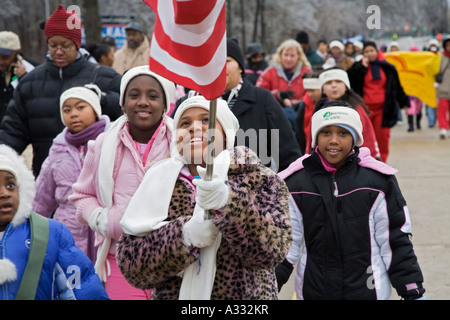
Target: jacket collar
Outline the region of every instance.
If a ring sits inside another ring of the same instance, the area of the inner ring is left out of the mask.
[[[85,66],[88,61],[86,56],[79,53],[75,61],[66,67],[60,68],[56,65],[49,54],[47,54],[46,59],[47,68],[49,72],[52,77],[61,79],[70,78],[76,75],[81,69],[85,67]]]
[[[233,108],[233,112],[237,118],[240,114],[242,114],[248,110],[251,109],[253,103],[254,104],[257,100],[256,92],[257,91],[252,88],[253,85],[248,82],[248,81],[244,79],[241,89],[239,90],[239,94],[237,98],[237,100]]]

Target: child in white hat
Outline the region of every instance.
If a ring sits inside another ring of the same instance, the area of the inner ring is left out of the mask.
[[[381,158],[377,140],[373,126],[369,116],[369,112],[362,98],[352,90],[347,72],[340,68],[336,67],[323,71],[319,76],[320,87],[322,92],[322,97],[326,98],[330,101],[334,101],[339,100],[344,101],[353,106],[359,114],[363,126],[364,146],[369,148],[373,157],[381,160]]]
[[[33,210],[46,217],[51,217],[65,224],[72,233],[76,244],[94,263],[96,254],[94,248],[94,236],[88,226],[81,225],[76,219],[76,207],[67,199],[72,193],[72,186],[77,180],[83,166],[88,147],[88,141],[97,139],[98,135],[107,130],[111,124],[108,116],[102,114],[100,102],[100,92],[89,85],[69,88],[60,95],[60,108],[61,120],[65,126],[62,132],[54,139],[48,155],[42,166],[36,182],[36,194],[33,204]]]
[[[312,118],[312,144],[314,149],[311,155],[306,155],[293,162],[289,168],[278,174],[285,180],[291,194],[290,209],[293,228],[293,244],[284,262],[276,268],[281,285],[286,282],[294,266],[298,263],[295,279],[295,290],[297,299],[354,300],[383,300],[391,298],[392,285],[400,296],[407,300],[424,299],[423,276],[410,240],[411,232],[411,223],[406,202],[402,195],[395,175],[397,171],[384,163],[371,157],[369,148],[359,147],[363,144],[362,125],[358,112],[342,100],[328,103],[320,102]]]
[[[95,243],[98,248],[95,266],[111,300],[151,300],[151,290],[141,290],[133,287],[126,281],[118,268],[115,256],[117,243],[123,231],[119,223],[131,198],[136,191],[147,171],[156,163],[170,156],[170,145],[172,138],[172,119],[167,116],[175,93],[175,84],[150,70],[148,66],[138,66],[127,71],[122,77],[120,88],[120,104],[124,114],[116,120],[106,132],[90,143],[84,164],[78,180],[73,186],[73,194],[68,198],[77,208],[76,217],[79,222],[95,231]]]
[[[171,158],[160,162],[149,171],[133,197],[121,221],[124,233],[118,244],[117,258],[119,266],[127,281],[139,288],[153,288],[153,298],[158,299],[240,300],[263,299],[278,299],[274,267],[284,259],[291,242],[291,234],[288,207],[288,192],[284,183],[273,171],[263,165],[253,151],[243,146],[233,147],[236,132],[239,126],[238,121],[224,100],[217,100],[217,113],[214,167],[211,181],[205,181],[206,153],[208,149],[209,101],[200,96],[195,96],[185,100],[176,111],[174,118],[174,138]],[[205,217],[205,212],[209,212],[209,218]]]
[[[56,300],[82,300],[109,299],[99,278],[95,273],[93,264],[83,252],[75,245],[74,240],[68,228],[56,220],[45,218],[31,211],[35,188],[35,181],[32,173],[27,167],[22,157],[9,147],[5,145],[0,145],[0,245],[1,249],[0,260],[0,300]]]
[[[298,108],[296,111],[297,112],[296,123],[296,130],[295,134],[297,139],[297,141],[303,154],[310,153],[311,147],[311,120],[312,114],[316,104],[321,98],[322,94],[321,89],[321,84],[317,74],[313,73],[306,76],[303,80],[303,85],[306,92],[302,100],[297,104]]]

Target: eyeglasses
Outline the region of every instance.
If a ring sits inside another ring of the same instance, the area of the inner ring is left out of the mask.
[[[65,53],[71,50],[74,46],[73,44],[64,46],[52,45],[48,45],[49,51],[53,51],[55,52],[59,49],[63,52]]]

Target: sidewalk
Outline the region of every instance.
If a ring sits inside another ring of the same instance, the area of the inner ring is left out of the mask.
[[[407,202],[412,222],[413,242],[415,252],[424,275],[424,286],[427,291],[425,295],[428,300],[445,300],[450,299],[450,152],[450,139],[442,140],[438,139],[439,130],[435,128],[428,128],[426,116],[422,121],[422,129],[410,133],[406,131],[406,125],[395,126],[391,132],[390,153],[387,163],[400,171],[397,176],[403,194]],[[292,299],[294,272],[289,281],[280,292],[280,299],[285,300]],[[395,300],[399,299],[394,290],[392,297]]]

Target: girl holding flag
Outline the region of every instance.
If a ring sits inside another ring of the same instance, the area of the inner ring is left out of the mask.
[[[174,138],[172,142],[171,158],[162,161],[150,169],[132,199],[121,221],[124,232],[117,245],[117,262],[125,278],[132,286],[143,289],[153,289],[153,299],[278,299],[278,292],[274,271],[274,267],[283,260],[292,243],[288,202],[289,195],[285,184],[273,171],[261,164],[255,153],[245,146],[233,147],[239,123],[223,99],[217,100],[217,118],[214,143],[215,153],[213,175],[210,181],[205,180],[205,152],[208,148],[207,136],[209,117],[210,102],[201,96],[195,96],[185,100],[178,108],[174,117]],[[209,212],[210,219],[205,219],[205,211]]]

